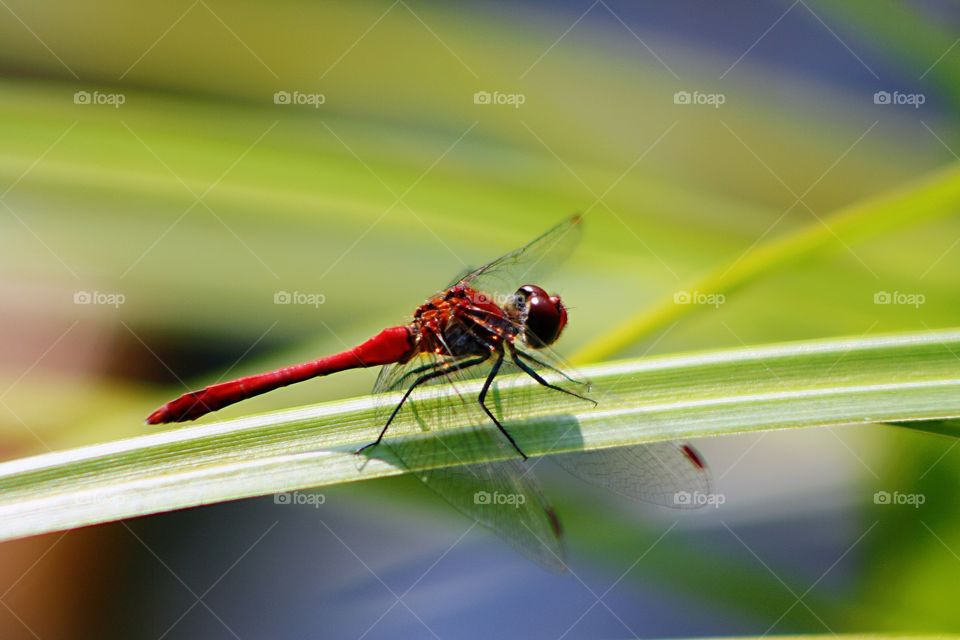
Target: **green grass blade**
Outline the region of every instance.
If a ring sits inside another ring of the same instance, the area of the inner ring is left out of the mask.
[[[845,208],[827,218],[812,220],[808,226],[759,246],[731,263],[722,265],[685,289],[706,294],[728,294],[786,265],[798,262],[831,245],[840,247],[852,245],[865,238],[904,226],[917,224],[935,218],[954,214],[960,205],[960,167],[952,165],[946,169],[925,177],[919,181]],[[646,336],[667,327],[682,315],[706,309],[705,305],[677,304],[670,296],[651,308],[640,312],[579,350],[572,358],[578,362],[598,362],[612,357]]]
[[[598,365],[582,371],[596,384],[597,407],[524,384],[509,385],[493,394],[499,407],[522,399],[530,417],[511,430],[530,455],[795,427],[960,418],[960,329],[934,332],[808,342],[633,360]],[[195,426],[0,464],[0,540],[202,504],[403,473],[382,447],[362,470],[352,451],[371,440],[376,431],[374,397],[365,397]],[[458,424],[425,434],[418,425],[400,422],[391,427],[392,447],[422,438],[437,449],[437,465],[491,459],[490,451],[469,450]]]

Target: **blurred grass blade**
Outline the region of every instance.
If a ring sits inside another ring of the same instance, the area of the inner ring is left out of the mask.
[[[948,640],[953,640],[960,637],[954,634],[896,634],[874,633],[863,633],[847,634],[841,633],[829,635],[780,635],[772,636],[778,640],[824,640],[828,638],[835,640]],[[725,640],[759,640],[767,636],[727,636]]]
[[[941,420],[898,421],[890,424],[898,426],[903,426],[935,434],[952,437],[956,437],[960,436],[960,420],[956,419],[943,419]]]
[[[808,342],[624,361],[598,365],[582,371],[597,385],[592,394],[603,401],[597,407],[522,383],[501,386],[494,395],[498,408],[522,399],[530,418],[513,425],[512,432],[528,453],[534,455],[774,429],[856,423],[947,420],[960,414],[960,329],[934,332]],[[403,473],[383,447],[362,467],[352,451],[374,438],[376,403],[371,396],[227,421],[206,424],[0,464],[0,540],[208,503]],[[436,464],[445,465],[489,459],[490,452],[470,449],[459,424],[426,434],[418,424],[399,423],[390,428],[393,447],[413,439],[426,438],[437,447]]]
[[[909,225],[916,225],[938,217],[954,215],[960,204],[960,166],[954,164],[919,181],[845,208],[824,219],[811,217],[809,225],[751,250],[729,264],[722,265],[686,289],[707,294],[728,294],[758,278],[767,276],[774,270],[806,258],[833,243],[840,247],[851,245],[868,237]],[[572,359],[577,362],[598,362],[614,356],[638,341],[669,325],[682,315],[709,308],[703,305],[677,304],[671,296],[651,308],[640,312],[579,350]]]

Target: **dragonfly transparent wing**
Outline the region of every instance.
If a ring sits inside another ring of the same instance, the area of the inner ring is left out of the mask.
[[[660,442],[651,444],[554,455],[553,459],[572,474],[592,484],[602,487],[629,498],[672,508],[699,508],[711,494],[711,480],[709,471],[701,456],[692,445],[684,442]],[[593,388],[569,374],[572,369],[550,348],[527,352],[541,362],[534,368],[544,372],[553,372],[558,385],[573,391],[587,394],[602,404],[605,394],[603,388]]]
[[[501,296],[513,294],[520,285],[535,283],[561,263],[572,253],[582,234],[582,216],[577,214],[554,227],[526,245],[464,275],[457,282],[487,293]]]
[[[644,445],[556,455],[552,458],[572,474],[586,481],[630,498],[673,508],[697,508],[703,506],[711,494],[710,474],[699,453],[689,443],[661,442]]]
[[[461,434],[461,439],[473,439],[475,446],[484,450],[499,449],[506,458],[501,461],[459,465],[451,467],[436,467],[437,441],[413,440],[392,440],[385,445],[420,481],[462,513],[491,530],[524,554],[544,567],[556,571],[565,571],[561,524],[553,508],[545,498],[534,476],[516,454],[499,441],[503,435],[486,427],[474,427]]]
[[[382,444],[395,459],[433,491],[461,512],[492,531],[539,564],[555,571],[565,570],[561,527],[554,510],[544,496],[535,478],[506,439],[483,412],[477,400],[482,379],[489,373],[489,362],[458,370],[452,368],[466,360],[427,356],[405,364],[392,366],[382,371],[375,389],[382,392],[405,390],[421,375],[442,367],[446,372],[423,386],[405,404],[396,417],[398,432],[390,431]],[[380,395],[386,402],[378,413],[384,421],[393,411],[398,400],[395,394]],[[451,430],[433,438],[428,432],[442,425],[451,426]],[[492,459],[497,461],[477,463],[475,459]],[[460,463],[449,467],[451,460]],[[458,391],[451,395],[450,386]]]

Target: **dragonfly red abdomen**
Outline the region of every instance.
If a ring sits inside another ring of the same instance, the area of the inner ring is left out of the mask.
[[[201,390],[184,394],[154,411],[147,419],[148,424],[188,421],[242,400],[285,386],[315,377],[327,375],[350,369],[376,366],[407,361],[417,350],[411,330],[406,326],[397,326],[386,329],[367,341],[351,349],[312,361],[209,386]]]

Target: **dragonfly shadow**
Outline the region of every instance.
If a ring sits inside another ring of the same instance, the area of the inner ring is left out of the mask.
[[[566,569],[560,519],[541,490],[533,472],[536,461],[524,461],[493,422],[474,426],[394,437],[369,450],[366,461],[376,458],[409,473],[463,514],[490,529],[540,565],[552,571],[562,572]],[[564,447],[581,447],[582,441],[579,422],[570,414],[513,421],[506,426],[513,438],[532,457]]]
[[[405,433],[392,437],[388,434],[383,442],[362,452],[357,458],[361,469],[373,458],[410,473],[434,469],[506,462],[522,462],[520,455],[514,450],[506,436],[491,422],[482,423],[455,429],[432,431],[426,422],[418,419],[419,433]],[[532,458],[551,453],[579,450],[583,444],[579,421],[572,415],[552,415],[512,421],[503,425],[525,453]]]

